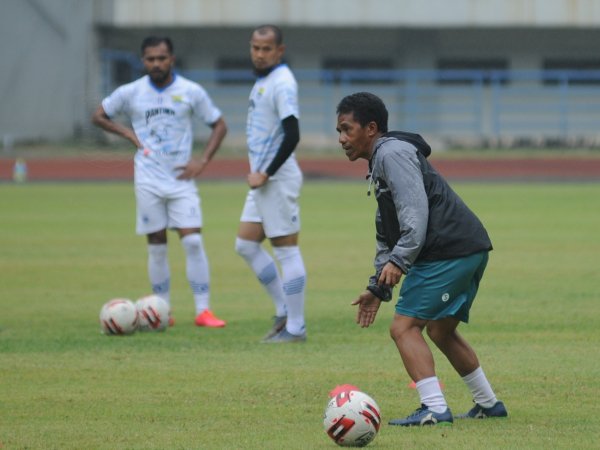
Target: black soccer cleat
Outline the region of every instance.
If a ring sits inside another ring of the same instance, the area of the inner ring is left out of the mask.
[[[466,413],[461,415],[456,416],[456,418],[461,419],[473,419],[496,418],[506,418],[508,415],[506,408],[502,401],[497,401],[492,407],[486,408],[476,403],[475,402],[475,406]]]

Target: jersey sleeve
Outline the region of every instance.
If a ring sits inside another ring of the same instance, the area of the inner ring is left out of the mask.
[[[278,82],[275,86],[275,105],[279,119],[282,120],[290,116],[293,116],[299,119],[300,118],[298,100],[298,86],[294,79],[285,78]]]
[[[127,113],[126,108],[128,102],[127,100],[131,90],[130,86],[124,85],[117,89],[102,101],[102,106],[106,114],[111,118],[121,113]]]
[[[194,115],[208,125],[211,125],[221,118],[222,114],[221,110],[215,105],[205,89],[198,85],[192,94],[192,106]]]

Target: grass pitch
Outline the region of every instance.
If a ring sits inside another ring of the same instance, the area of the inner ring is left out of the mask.
[[[330,388],[343,383],[355,384],[377,399],[385,421],[411,413],[419,401],[387,332],[394,305],[383,305],[374,326],[363,331],[354,324],[354,309],[348,305],[363,288],[371,271],[374,245],[373,200],[362,183],[308,181],[303,192],[301,245],[308,272],[307,305],[308,343],[268,347],[258,342],[269,327],[272,305],[233,247],[245,189],[242,183],[201,183],[205,243],[211,265],[213,310],[229,322],[225,329],[207,330],[193,326],[193,303],[184,275],[184,256],[175,234],[169,234],[175,326],[162,334],[140,333],[127,337],[106,337],[99,334],[98,313],[103,303],[114,296],[136,298],[149,293],[144,238],[134,236],[134,198],[131,184],[5,184],[0,187],[0,449],[336,449],[322,430],[322,415]],[[402,429],[383,425],[371,449],[426,448],[596,448],[600,437],[597,402],[600,385],[598,291],[600,243],[600,184],[453,184],[458,192],[485,222],[495,247],[468,325],[460,329],[473,344],[498,395],[507,405],[510,416],[507,420],[457,421],[452,428]],[[471,406],[468,390],[439,353],[435,352],[438,372],[453,412],[461,413]]]

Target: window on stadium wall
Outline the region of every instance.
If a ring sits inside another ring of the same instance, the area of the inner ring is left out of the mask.
[[[571,85],[600,85],[600,59],[576,59],[554,58],[548,58],[543,61],[543,68],[545,72],[543,81],[545,85],[557,85],[565,82]]]
[[[116,85],[120,85],[125,84],[131,82],[134,78],[134,69],[128,61],[124,60],[118,60],[113,63],[112,68],[112,80]]]
[[[507,59],[503,58],[444,58],[437,61],[437,66],[438,72],[437,79],[437,83],[441,85],[468,85],[479,84],[488,85],[494,83],[499,83],[506,86],[510,81],[508,74],[509,64]]]
[[[394,66],[392,59],[380,58],[326,58],[322,61],[321,82],[328,84],[339,84],[343,83],[364,84],[391,84],[395,82],[393,70]]]
[[[105,83],[113,83],[109,87],[109,91],[119,86],[130,82],[144,74],[143,64],[141,62],[139,56],[132,52],[115,49],[101,49],[102,61],[105,68],[107,77]]]

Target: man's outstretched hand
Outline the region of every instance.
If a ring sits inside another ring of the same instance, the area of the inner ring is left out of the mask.
[[[358,305],[358,309],[356,319],[356,323],[365,328],[370,326],[374,321],[382,300],[379,299],[369,291],[365,290],[358,298],[351,303],[351,305]]]

